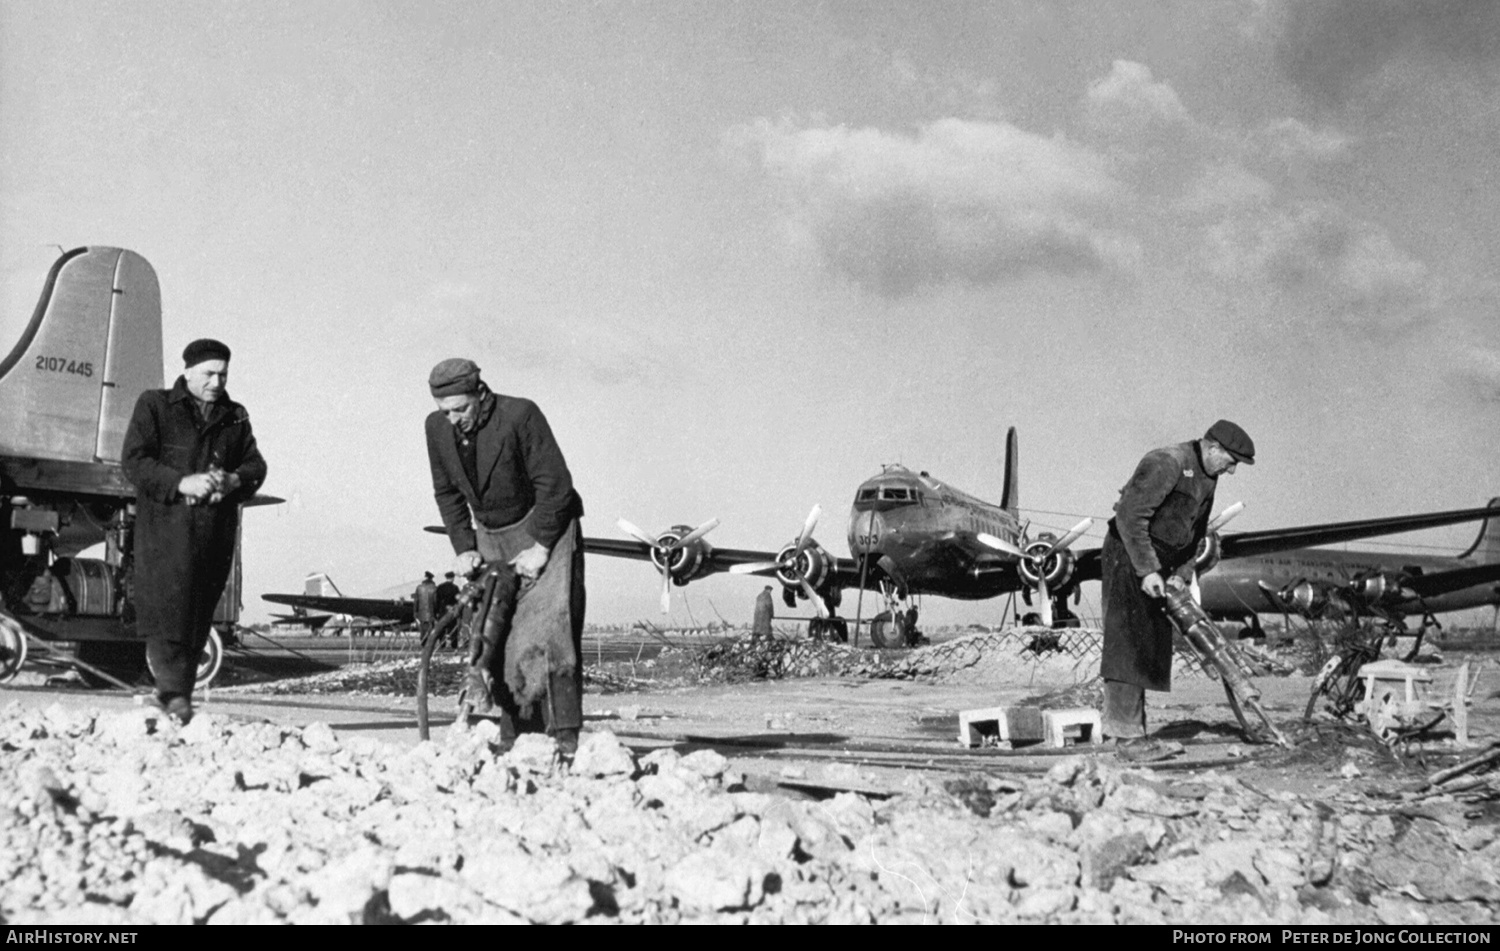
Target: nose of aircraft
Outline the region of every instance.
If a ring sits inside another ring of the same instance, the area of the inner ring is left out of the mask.
[[[851,555],[857,558],[863,555],[879,552],[881,540],[886,530],[882,514],[875,511],[867,510],[854,512],[851,517],[848,541]]]

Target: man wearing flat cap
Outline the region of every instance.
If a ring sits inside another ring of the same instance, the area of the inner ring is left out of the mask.
[[[1242,428],[1227,420],[1218,420],[1201,439],[1157,449],[1146,454],[1120,493],[1101,552],[1104,635],[1101,674],[1105,688],[1102,727],[1105,736],[1126,740],[1146,736],[1145,690],[1170,691],[1174,627],[1164,607],[1167,586],[1191,585],[1199,547],[1206,536],[1218,477],[1235,472],[1238,464],[1254,464],[1254,444]]]
[[[471,664],[489,664],[485,670],[472,669],[465,688],[477,712],[485,712],[490,702],[499,703],[502,742],[511,742],[518,732],[548,731],[566,752],[575,750],[582,721],[581,641],[585,603],[582,538],[579,521],[584,509],[563,456],[540,409],[530,400],[491,392],[473,361],[454,357],[437,363],[429,375],[429,388],[438,408],[426,418],[426,439],[436,501],[456,556],[455,572],[468,577],[482,563],[504,566],[496,584],[483,644],[470,644]]]
[[[188,344],[183,353],[185,369],[170,390],[147,390],[139,396],[124,442],[121,467],[137,491],[133,555],[133,584],[137,629],[146,638],[149,662],[156,679],[155,704],[180,723],[190,721],[197,667],[234,558],[241,503],[253,496],[266,477],[266,464],[258,450],[246,409],[229,398],[226,388],[231,350],[218,340],[200,339]]]

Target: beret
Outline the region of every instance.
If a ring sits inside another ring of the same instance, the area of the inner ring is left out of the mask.
[[[184,365],[190,367],[207,360],[230,360],[231,354],[230,348],[221,342],[210,338],[204,338],[195,340],[187,345],[183,352]]]
[[[434,366],[429,376],[429,385],[432,395],[437,398],[477,392],[480,381],[480,370],[473,361],[463,358],[450,358],[442,361]]]

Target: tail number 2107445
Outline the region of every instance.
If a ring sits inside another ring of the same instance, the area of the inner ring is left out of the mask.
[[[89,377],[93,375],[93,367],[91,362],[85,362],[56,357],[37,356],[35,367],[37,371],[67,373]]]

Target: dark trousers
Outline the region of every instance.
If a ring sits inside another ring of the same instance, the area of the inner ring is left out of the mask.
[[[147,651],[159,694],[192,697],[199,659],[208,640],[210,627],[232,565],[238,521],[237,507],[164,505],[141,501],[135,538],[133,587],[137,631],[147,640]]]

